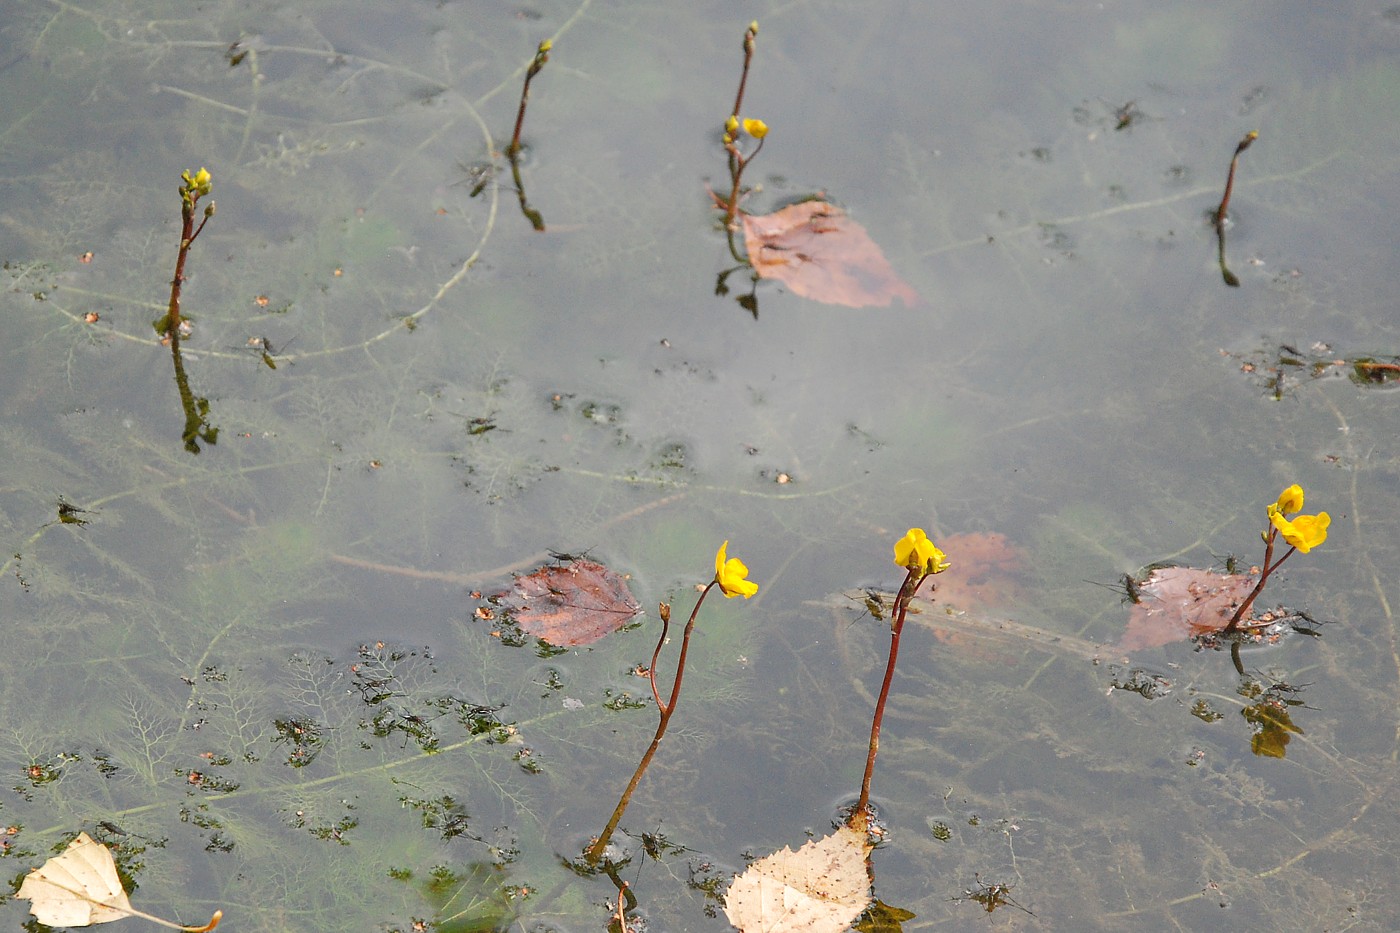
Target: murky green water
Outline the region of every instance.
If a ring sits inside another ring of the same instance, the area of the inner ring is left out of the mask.
[[[907,629],[874,783],[888,842],[874,856],[876,896],[917,916],[904,929],[1392,929],[1398,925],[1396,534],[1399,417],[1393,391],[1355,384],[1330,360],[1400,354],[1393,298],[1400,16],[1383,4],[693,3],[173,5],[23,0],[0,25],[1,521],[0,774],[0,851],[16,879],[82,828],[117,846],[140,908],[201,924],[217,906],[230,930],[601,929],[615,886],[564,867],[603,826],[656,724],[646,679],[663,598],[685,614],[725,538],[762,587],[755,599],[706,602],[678,715],[623,822],[624,878],[654,930],[727,930],[714,894],[747,859],[827,831],[858,787],[889,631],[842,592],[899,584],[889,547],[912,524],[930,529],[966,578],[944,601],[967,612],[953,628],[926,612]],[[822,190],[864,226],[922,303],[857,311],[794,296],[734,268],[704,186],[727,187],[718,130],[734,97],[744,25],[762,24],[744,110],[772,128],[748,174],[755,213]],[[1258,560],[1265,505],[1293,481],[1334,518],[1326,545],[1291,560],[1266,595],[1328,624],[1242,656],[1243,679],[1225,654],[1178,644],[1116,655],[1128,612],[1111,586],[1150,561]],[[475,610],[553,552],[585,553],[625,573],[647,613],[639,627],[560,656],[507,645]],[[150,323],[164,314],[179,241],[179,172],[207,166],[219,209],[189,254],[182,386]],[[525,68],[542,38],[555,46],[532,91],[521,180],[547,231],[531,229],[504,158]],[[1298,686],[1284,758],[1253,753],[1250,684]],[[1223,284],[1211,225],[1233,147],[1249,129],[1261,137],[1241,158],[1226,256],[1240,287]],[[1016,903],[983,913],[980,884],[1007,884]],[[0,911],[18,928],[28,904],[10,900]]]

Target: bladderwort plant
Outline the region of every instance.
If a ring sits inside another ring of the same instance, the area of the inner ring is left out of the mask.
[[[181,176],[183,182],[179,190],[182,198],[182,232],[167,314],[154,323],[155,330],[165,338],[178,336],[182,321],[181,310],[181,290],[186,277],[185,270],[188,255],[191,247],[215,212],[216,202],[210,199],[203,212],[203,218],[196,229],[195,224],[197,202],[211,193],[212,185],[211,174],[203,166],[193,176],[187,169]]]
[[[945,554],[929,539],[923,529],[911,528],[894,546],[894,559],[896,564],[906,569],[906,576],[896,596],[893,611],[890,649],[885,674],[873,717],[866,764],[860,794],[847,824],[853,829],[864,834],[869,828],[869,798],[874,766],[878,750],[883,717],[890,691],[897,660],[901,636],[909,605],[920,586],[927,577],[943,572],[950,566]]]
[[[539,44],[533,60],[526,73],[522,89],[517,116],[511,141],[506,150],[506,155],[511,167],[512,177],[522,213],[537,232],[544,232],[546,228],[541,212],[531,207],[528,202],[520,169],[521,135],[532,81],[548,61],[553,42],[546,39]]]
[[[671,610],[669,603],[660,603],[660,614],[663,625],[648,671],[651,688],[660,716],[654,737],[627,786],[605,829],[586,849],[585,858],[589,865],[596,865],[602,857],[632,795],[655,754],[677,708],[681,692],[689,644],[702,606],[709,593],[717,586],[727,599],[739,596],[747,599],[758,592],[758,584],[748,580],[748,568],[740,559],[727,557],[727,539],[716,552],[714,577],[703,589],[690,615],[684,630],[673,684],[668,700],[662,700],[656,680],[656,668],[660,653],[668,638]]]
[[[1254,588],[1242,602],[1223,631],[1228,634],[1240,631],[1243,622],[1248,619],[1254,602],[1263,590],[1270,576],[1295,552],[1307,553],[1325,541],[1330,520],[1328,512],[1320,512],[1315,515],[1296,514],[1289,520],[1288,514],[1301,512],[1304,505],[1304,490],[1299,484],[1293,484],[1283,490],[1276,501],[1266,508],[1270,525],[1261,535],[1265,543],[1265,552],[1260,577]],[[1276,561],[1272,560],[1277,538],[1281,535],[1291,548]]]
[[[741,197],[742,174],[747,166],[761,150],[768,131],[766,123],[759,119],[741,117],[743,102],[749,71],[754,53],[758,24],[753,20],[746,30],[743,45],[745,55],[741,78],[733,109],[725,124],[725,131],[722,139],[728,158],[728,166],[731,178],[731,190],[727,200],[713,194],[717,205],[725,210],[725,226],[731,231],[735,230],[737,213]],[[758,141],[752,151],[746,156],[740,147],[741,134]]]
[[[1228,267],[1226,260],[1226,222],[1240,156],[1259,136],[1258,131],[1250,131],[1238,143],[1230,164],[1222,200],[1211,216],[1218,237],[1218,260],[1223,279],[1229,287],[1240,287],[1240,279]]]

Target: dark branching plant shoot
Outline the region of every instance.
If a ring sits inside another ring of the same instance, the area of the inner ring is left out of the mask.
[[[167,314],[156,321],[154,327],[159,334],[166,337],[178,336],[182,321],[181,308],[181,290],[186,277],[185,270],[189,250],[215,212],[216,202],[210,200],[203,211],[203,219],[195,227],[196,209],[199,201],[210,194],[212,185],[210,173],[202,167],[192,178],[189,171],[183,172],[180,192],[182,200],[182,231],[175,272],[171,284],[171,292]]]
[[[748,568],[739,558],[727,558],[727,540],[716,553],[714,577],[701,593],[690,615],[684,630],[676,668],[676,674],[668,700],[662,700],[656,680],[656,667],[662,647],[667,643],[670,619],[670,604],[660,603],[660,614],[663,625],[651,662],[648,674],[652,691],[660,716],[654,737],[622,795],[605,829],[585,850],[585,860],[595,866],[601,859],[629,803],[630,799],[656,752],[679,703],[689,645],[700,609],[709,593],[717,586],[727,599],[740,595],[746,599],[758,592],[758,585],[747,580]]]
[[[544,232],[545,224],[541,213],[528,205],[520,170],[519,157],[522,149],[521,136],[532,81],[548,61],[552,45],[551,40],[545,40],[539,44],[533,60],[526,73],[511,141],[506,150],[506,155],[511,165],[513,182],[516,188],[522,213],[537,232]]]
[[[202,211],[202,218],[196,228],[195,223],[199,201],[211,194],[212,182],[210,173],[203,167],[192,175],[188,170],[182,173],[181,197],[182,231],[167,313],[154,323],[154,327],[171,349],[174,374],[185,420],[181,434],[184,447],[190,454],[200,454],[200,441],[211,446],[217,443],[218,429],[209,423],[210,405],[207,398],[196,397],[190,386],[180,349],[180,340],[190,333],[189,321],[182,315],[181,304],[182,287],[186,279],[186,264],[191,247],[215,213],[216,203],[211,199]]]
[[[767,125],[759,119],[741,117],[743,101],[748,76],[754,53],[758,24],[754,20],[747,28],[743,39],[744,61],[740,81],[733,109],[725,124],[723,144],[728,156],[728,167],[731,179],[731,190],[727,200],[711,193],[717,206],[724,210],[726,228],[732,233],[736,226],[736,217],[742,196],[741,185],[744,170],[760,151],[768,131]],[[752,151],[746,156],[740,147],[741,130],[744,135],[758,141]]]
[[[1212,218],[1218,239],[1218,259],[1223,279],[1229,287],[1239,287],[1240,283],[1239,278],[1227,267],[1225,255],[1225,230],[1229,206],[1240,156],[1258,137],[1258,131],[1250,131],[1238,143],[1230,164],[1226,184],[1221,202],[1213,213]]]

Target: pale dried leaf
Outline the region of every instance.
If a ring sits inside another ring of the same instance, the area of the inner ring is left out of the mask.
[[[795,853],[788,847],[756,861],[733,881],[725,896],[725,913],[731,923],[744,933],[785,933],[795,931],[842,933],[870,904],[870,883],[864,860],[869,850],[864,835],[844,825],[830,836],[808,842]]]
[[[27,875],[18,892],[18,897],[32,900],[31,912],[40,922],[52,926],[80,927],[113,921],[130,916],[133,912],[109,849],[83,832],[61,853]]]

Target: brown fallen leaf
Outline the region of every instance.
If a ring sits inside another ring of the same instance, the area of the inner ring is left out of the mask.
[[[919,295],[895,273],[878,246],[861,225],[850,219],[840,207],[818,200],[795,203],[768,215],[742,215],[745,245],[751,265],[760,277],[781,280],[793,293],[822,302],[852,307],[889,306],[896,297],[908,308],[919,303]]]
[[[870,882],[864,859],[869,850],[865,836],[845,825],[828,837],[809,841],[796,852],[787,847],[756,861],[734,879],[725,895],[724,911],[730,922],[743,933],[788,933],[792,931],[844,933],[870,903]]]
[[[949,556],[950,568],[935,576],[930,576],[920,590],[921,598],[933,600],[935,609],[921,620],[933,628],[935,637],[941,642],[967,651],[983,660],[1007,660],[996,644],[964,629],[939,624],[940,619],[971,614],[977,617],[988,617],[1003,614],[1007,606],[1015,602],[1020,590],[1019,578],[1025,562],[1024,553],[1000,533],[982,532],[949,535],[938,539],[938,546]]]
[[[202,933],[213,930],[219,923],[223,912],[217,910],[208,925],[197,927],[182,926],[133,909],[121,881],[109,848],[82,832],[60,853],[26,875],[17,893],[18,897],[31,900],[31,912],[41,923],[51,926],[83,927],[136,916],[173,929]]]
[[[1126,652],[1164,645],[1223,630],[1257,582],[1257,577],[1249,574],[1227,574],[1192,567],[1162,567],[1154,570],[1139,586],[1139,600],[1131,607],[1129,622],[1116,650]]]
[[[1018,579],[1025,564],[1024,553],[1009,542],[1005,535],[993,532],[951,534],[937,540],[950,562],[949,568],[936,576],[928,576],[925,590],[935,585],[936,602],[961,610],[982,612],[1014,602],[1019,594],[1020,586]]]
[[[590,644],[621,628],[642,611],[630,591],[624,577],[593,561],[579,559],[557,566],[546,566],[515,580],[511,591],[498,595],[497,602],[510,613],[510,617],[521,630],[554,646],[569,647]]]

